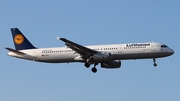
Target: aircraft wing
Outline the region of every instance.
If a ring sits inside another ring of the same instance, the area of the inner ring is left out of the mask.
[[[58,40],[61,40],[66,43],[64,44],[69,48],[70,48],[81,55],[85,56],[89,55],[87,56],[92,56],[97,53],[99,53],[99,52],[86,47],[78,44],[69,40],[65,38],[59,38],[58,36]]]

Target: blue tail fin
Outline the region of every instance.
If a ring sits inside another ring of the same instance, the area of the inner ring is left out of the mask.
[[[14,42],[14,43],[16,50],[21,50],[30,49],[34,49],[37,48],[33,46],[28,40],[20,31],[18,28],[11,28],[12,35]]]

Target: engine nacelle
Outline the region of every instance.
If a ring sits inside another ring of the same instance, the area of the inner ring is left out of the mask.
[[[94,56],[89,57],[92,59],[90,60],[101,61],[111,60],[111,58],[112,56],[110,52],[104,52],[102,53],[94,54]]]
[[[101,67],[104,68],[112,69],[115,68],[120,68],[121,66],[121,61],[117,60],[115,60],[113,61],[101,63]]]

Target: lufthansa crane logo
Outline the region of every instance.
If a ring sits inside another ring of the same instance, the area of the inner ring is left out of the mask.
[[[22,34],[17,34],[14,38],[14,42],[17,44],[22,44],[24,42],[24,38]]]

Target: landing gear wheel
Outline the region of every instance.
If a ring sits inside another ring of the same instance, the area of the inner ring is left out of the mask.
[[[154,64],[152,64],[156,67],[157,66],[156,59],[154,57],[153,60]]]
[[[94,67],[91,69],[93,73],[96,73],[97,71],[98,70]]]
[[[90,66],[90,64],[88,63],[83,64],[85,65],[85,67],[89,68]]]
[[[156,67],[157,65],[157,63],[152,64]]]

